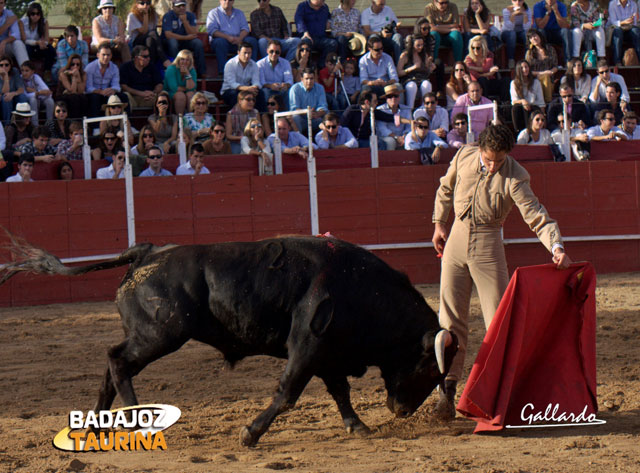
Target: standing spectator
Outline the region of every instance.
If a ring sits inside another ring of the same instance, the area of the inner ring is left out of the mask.
[[[311,106],[311,111],[312,127],[313,133],[317,132],[323,116],[328,112],[328,106],[324,89],[320,84],[316,83],[314,72],[310,69],[306,69],[302,75],[302,80],[291,87],[289,94],[290,110],[293,111],[302,109],[305,110]],[[295,115],[293,118],[298,128],[304,135],[308,130],[307,119],[307,115]]]
[[[452,48],[455,61],[462,61],[463,57],[463,37],[460,30],[458,9],[456,5],[448,0],[434,0],[425,7],[424,16],[427,18],[431,26],[431,30],[430,34],[435,38],[435,46],[434,59],[438,59],[439,49],[441,44],[449,45]]]
[[[127,39],[130,49],[134,49],[135,46],[142,45],[148,47],[150,54],[150,64],[154,65],[159,61],[165,69],[172,63],[166,56],[162,47],[162,43],[157,33],[158,20],[158,16],[155,10],[151,6],[151,0],[135,0],[132,4],[130,12],[127,17],[126,28]]]
[[[473,144],[471,143],[467,143],[466,138],[467,138],[468,124],[467,116],[463,113],[459,113],[453,116],[452,122],[453,128],[447,133],[447,142],[450,147],[458,149],[467,144]]]
[[[540,81],[543,91],[544,98],[546,103],[551,102],[554,86],[554,75],[558,70],[558,60],[555,50],[552,46],[547,44],[545,40],[537,30],[531,29],[527,34],[529,45],[525,58],[529,64],[533,75]]]
[[[499,77],[498,73],[499,67],[495,65],[493,55],[489,50],[486,42],[483,36],[478,35],[472,38],[469,43],[469,53],[465,59],[465,63],[472,79],[477,81],[481,84],[486,95],[495,96],[500,97],[501,101],[506,101],[508,97],[507,86],[506,82]]]
[[[148,121],[154,131],[158,145],[161,146],[165,154],[169,153],[177,138],[178,134],[178,117],[172,113],[171,102],[169,95],[166,91],[161,91],[157,97],[154,108],[154,114],[148,117]]]
[[[122,179],[125,177],[124,173],[125,157],[125,153],[122,148],[114,149],[114,154],[113,159],[110,165],[103,168],[98,169],[96,172],[96,179]]]
[[[226,122],[226,137],[229,141],[231,145],[231,150],[233,154],[241,154],[241,149],[240,142],[243,135],[246,124],[250,119],[259,118],[259,113],[255,106],[256,99],[252,92],[244,90],[238,93],[237,98],[237,104],[228,112]]]
[[[162,78],[156,67],[150,63],[150,52],[148,47],[144,45],[136,45],[133,50],[133,60],[122,64],[120,68],[120,80],[121,88],[127,96],[131,108],[152,107],[158,94],[163,89]]]
[[[392,9],[386,5],[386,0],[371,0],[371,6],[363,11],[361,17],[362,30],[367,38],[374,34],[381,38],[384,49],[386,53],[393,57],[395,62],[399,60],[403,47],[402,35],[396,32],[395,28],[400,23]]]
[[[33,180],[31,177],[34,165],[34,157],[29,154],[22,154],[18,162],[18,172],[14,175],[8,178],[7,178],[5,182],[32,182]]]
[[[387,54],[383,52],[383,45],[382,40],[378,35],[373,35],[368,38],[367,43],[369,52],[361,57],[359,63],[360,79],[362,86],[362,91],[372,91],[378,96],[383,94],[386,86],[396,83],[398,80],[398,74],[394,63],[391,57]]]
[[[62,140],[58,144],[56,153],[57,159],[64,160],[79,160],[83,159],[83,143],[84,145],[83,128],[82,123],[78,121],[73,121],[69,126],[69,131],[70,135],[69,139]]]
[[[112,53],[118,54],[123,62],[128,62],[131,58],[129,48],[124,32],[124,25],[118,16],[115,15],[115,6],[112,0],[101,0],[98,9],[101,14],[94,18],[92,22],[92,50],[98,51],[99,45],[106,43],[111,47]]]
[[[517,140],[517,144],[524,145],[547,145],[552,144],[550,131],[545,128],[546,121],[544,113],[542,110],[537,110],[531,113],[527,127],[518,134]]]
[[[146,160],[148,166],[145,170],[140,173],[139,177],[157,177],[172,176],[172,173],[167,170],[162,168],[163,156],[161,149],[157,146],[154,145],[149,148]]]
[[[253,47],[251,43],[244,42],[240,44],[237,55],[225,63],[224,70],[224,81],[221,90],[222,97],[226,104],[230,106],[236,105],[238,93],[242,91],[248,91],[257,99],[258,94],[260,87],[260,73],[257,64],[252,58],[251,60]]]
[[[420,152],[420,157],[422,164],[433,164],[439,162],[440,158],[440,149],[449,147],[447,143],[430,130],[429,120],[422,116],[413,122],[411,132],[407,135],[404,146],[405,150],[416,150]]]
[[[29,102],[25,94],[24,84],[18,70],[12,67],[11,59],[3,54],[0,58],[0,99],[2,119],[5,123],[9,121],[12,112],[18,103]],[[30,117],[36,114],[32,111]]]
[[[327,54],[331,52],[336,52],[338,47],[338,41],[332,38],[327,37],[326,30],[329,24],[330,12],[324,0],[305,0],[298,4],[295,15],[295,20],[298,33],[302,33],[302,42],[310,45],[312,49],[320,53],[318,68],[324,67]]]
[[[190,108],[191,112],[184,115],[184,129],[189,131],[192,138],[192,142],[203,142],[210,136],[210,130],[216,122],[211,114],[207,113],[209,102],[203,92],[196,92],[193,96],[190,102]]]
[[[56,149],[52,146],[49,143],[50,134],[48,128],[44,126],[38,126],[33,129],[32,140],[24,143],[18,150],[22,156],[28,154],[34,156],[36,162],[44,162],[49,163],[57,159],[56,153]]]
[[[415,120],[422,116],[428,119],[431,131],[442,139],[446,138],[449,127],[449,116],[446,110],[438,105],[437,104],[436,95],[430,92],[424,96],[424,105],[415,110],[413,117]]]
[[[255,63],[258,59],[258,43],[256,39],[249,35],[250,31],[244,13],[240,10],[232,7],[234,0],[220,0],[220,6],[211,10],[207,15],[206,24],[206,28],[210,38],[211,47],[215,52],[218,65],[218,74],[221,75],[224,71],[225,65],[228,55],[239,51],[243,44],[249,44],[251,48],[251,57]]]
[[[459,97],[467,92],[468,86],[471,82],[471,78],[469,72],[465,63],[461,61],[457,61],[454,65],[450,78],[445,87],[447,99],[447,110],[451,110]]]
[[[176,171],[176,175],[199,175],[210,174],[209,169],[204,164],[204,147],[200,144],[197,143],[191,146],[189,160],[185,163],[179,166]]]
[[[39,75],[35,73],[35,65],[30,61],[26,61],[21,65],[22,79],[25,89],[25,94],[30,104],[32,109],[36,112],[32,120],[34,125],[37,125],[40,106],[44,104],[46,120],[51,120],[53,117],[54,102],[51,91],[44,81]]]
[[[640,140],[640,129],[637,127],[638,123],[638,116],[633,112],[626,112],[623,117],[622,124],[622,130],[625,134],[629,140]]]
[[[60,142],[69,138],[71,133],[70,128],[71,121],[68,118],[68,110],[65,102],[61,101],[55,102],[54,114],[54,118],[47,121],[45,125],[48,129],[50,133],[50,139],[49,143],[53,146],[58,146]]]
[[[186,5],[185,0],[173,0],[173,9],[165,14],[162,19],[162,40],[165,52],[169,56],[177,58],[181,51],[188,50],[192,55],[192,61],[197,72],[202,77],[206,76],[206,68],[204,54],[204,48],[202,42],[197,36],[198,30],[196,24],[196,18],[193,13],[186,11]],[[220,74],[222,71],[220,64],[222,60],[220,55],[217,54]],[[226,58],[226,54],[222,57]]]
[[[58,77],[58,71],[67,66],[72,55],[77,54],[81,59],[83,68],[88,65],[88,56],[89,48],[85,40],[78,39],[79,31],[77,27],[73,25],[66,26],[64,33],[64,38],[59,41],[56,49],[57,61],[53,67],[52,74],[54,77]]]
[[[376,121],[376,131],[385,143],[388,150],[403,149],[405,142],[405,138],[411,130],[410,122],[411,120],[411,108],[400,103],[400,96],[403,91],[401,84],[390,84],[383,89],[385,93],[381,98],[387,101],[376,109],[394,117],[393,122]],[[408,120],[408,122],[402,123],[401,118]]]
[[[103,159],[112,162],[114,157],[117,153],[118,149],[122,149],[122,140],[117,136],[116,131],[110,127],[107,127],[100,135],[98,145],[98,147],[91,150],[91,154],[92,160],[101,160]]]
[[[544,107],[545,103],[542,88],[539,80],[532,75],[528,61],[518,61],[515,67],[515,79],[510,83],[511,109],[512,121],[515,129],[520,130],[524,129],[529,120],[529,116],[533,111]]]
[[[359,10],[355,6],[356,0],[340,0],[338,7],[332,11],[330,21],[330,29],[334,37],[338,43],[338,54],[343,62],[346,62],[349,52],[349,41],[354,37],[354,33],[359,33],[360,29],[361,15]]]
[[[164,90],[168,92],[173,101],[175,112],[180,115],[184,113],[188,101],[190,101],[196,90],[197,74],[193,62],[193,56],[190,50],[183,49],[178,54],[171,65],[165,72],[164,85]]]
[[[218,123],[210,129],[210,138],[203,143],[203,147],[205,155],[228,155],[232,153],[230,142],[226,138],[226,131],[225,126],[220,123]]]
[[[549,130],[553,130],[558,126],[557,117],[563,113],[565,104],[567,109],[567,115],[571,118],[571,122],[576,124],[582,128],[586,127],[591,121],[585,104],[575,98],[573,89],[567,84],[562,84],[559,89],[559,98],[552,101],[547,108],[548,126]]]
[[[339,126],[339,116],[333,113],[327,113],[324,117],[320,130],[315,136],[315,141],[318,148],[319,149],[352,148],[358,148],[358,142],[353,135],[348,127]]]
[[[68,62],[59,72],[58,77],[58,99],[66,103],[69,111],[70,118],[79,118],[87,114],[88,106],[88,97],[86,93],[87,74],[84,70],[82,60],[80,55],[74,53],[69,57]]]
[[[640,57],[640,28],[638,24],[639,15],[637,3],[632,0],[612,0],[609,4],[608,12],[609,14],[608,26],[613,29],[611,44],[612,42],[614,60],[616,65],[621,65],[623,51],[623,39],[629,40],[630,38],[637,55]]]
[[[614,82],[619,83],[621,90],[621,95],[620,99],[622,103],[622,109],[625,111],[630,100],[629,93],[624,78],[618,74],[610,72],[607,62],[604,59],[597,62],[597,71],[598,75],[594,77],[591,83],[591,93],[590,97],[591,101],[597,103],[606,99],[606,87],[609,83]]]
[[[524,0],[511,0],[512,4],[503,9],[503,17],[501,38],[506,47],[508,62],[508,68],[513,69],[515,65],[515,53],[516,43],[527,45],[526,34],[532,25],[533,15],[531,11]]]
[[[491,34],[491,13],[483,0],[469,0],[468,7],[464,10],[462,18],[463,32],[464,41],[467,45],[472,37],[480,35],[485,41],[490,51],[495,52],[496,48],[494,38]]]
[[[567,13],[567,7],[562,3],[555,0],[541,0],[534,5],[533,11],[536,27],[541,31],[541,35],[546,43],[561,45],[563,48],[565,64],[572,58],[572,38],[570,29],[571,25]]]
[[[397,73],[401,82],[405,90],[406,105],[413,109],[419,88],[421,97],[432,91],[432,83],[428,80],[430,75],[436,68],[432,56],[429,55],[426,49],[425,38],[422,36],[417,36],[409,35],[406,40],[406,49],[400,56],[397,66]]]
[[[628,140],[627,135],[615,125],[615,117],[612,110],[604,109],[598,112],[597,116],[597,120],[599,124],[588,129],[587,133],[590,141],[624,141]]]
[[[18,20],[11,10],[5,8],[6,0],[0,0],[0,55],[5,55],[15,58],[19,66],[25,61],[29,59],[25,44],[21,41],[20,30],[18,24]]]
[[[286,111],[288,108],[288,92],[293,83],[293,78],[291,66],[288,60],[281,57],[282,48],[279,40],[269,40],[267,50],[267,57],[260,59],[257,63],[259,73],[260,87],[258,109],[263,112],[269,108],[265,105],[261,110],[261,104],[267,104],[271,97],[278,96],[282,98]]]
[[[490,100],[482,95],[482,87],[478,82],[473,81],[469,84],[467,93],[459,96],[451,112],[453,117],[459,113],[467,113],[469,106],[491,104]],[[477,138],[484,129],[491,124],[493,117],[493,110],[489,108],[475,111],[471,115],[471,130]]]
[[[253,35],[258,39],[258,57],[263,58],[267,56],[271,40],[276,40],[279,42],[282,54],[287,61],[293,60],[298,46],[301,40],[296,37],[291,37],[288,23],[281,9],[270,4],[270,0],[258,0],[259,7],[250,14],[251,27]]]
[[[26,46],[27,53],[31,60],[42,60],[44,64],[45,77],[51,74],[51,70],[56,60],[56,52],[53,47],[49,42],[49,26],[48,22],[44,17],[42,7],[38,2],[30,3],[27,9],[26,16],[22,18],[18,25],[20,29],[20,38]]]
[[[125,94],[121,92],[120,81],[120,76],[118,68],[111,60],[112,56],[111,48],[107,44],[103,44],[98,47],[97,59],[91,62],[86,68],[87,81],[86,86],[86,91],[89,95],[89,114],[93,117],[99,116],[101,106],[106,103],[109,97],[115,94],[124,102],[128,100]]]
[[[583,62],[579,59],[573,59],[568,63],[566,75],[561,78],[561,85],[566,84],[570,86],[579,100],[588,106],[589,99],[591,92],[592,80],[590,75],[584,73]]]
[[[290,61],[291,69],[292,67],[293,83],[301,81],[302,71],[308,68],[313,68],[311,61],[311,46],[306,42],[301,42],[298,46],[294,60]]]
[[[273,154],[269,143],[265,136],[264,131],[259,119],[251,119],[246,125],[244,131],[244,135],[241,139],[241,149],[243,154],[257,156],[259,161],[259,175],[273,175]]]
[[[572,3],[570,8],[572,33],[573,51],[573,57],[579,59],[582,41],[584,41],[586,51],[592,50],[594,39],[596,44],[597,56],[602,59],[606,56],[605,45],[605,34],[603,22],[601,18],[602,13],[596,0],[577,0]]]

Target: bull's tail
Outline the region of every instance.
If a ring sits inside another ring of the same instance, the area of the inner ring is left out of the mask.
[[[83,266],[70,267],[63,264],[59,258],[43,249],[35,247],[22,238],[16,236],[4,229],[10,240],[5,249],[9,250],[14,257],[13,261],[8,262],[0,267],[0,286],[19,272],[24,272],[36,274],[66,275],[70,276],[84,274],[88,272],[109,269],[133,263],[137,259],[147,254],[154,246],[148,243],[139,244],[126,250],[115,258]]]

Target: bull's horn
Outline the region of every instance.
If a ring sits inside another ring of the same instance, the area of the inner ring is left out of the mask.
[[[437,362],[440,373],[444,375],[445,369],[445,347],[450,345],[452,342],[452,338],[450,333],[446,330],[442,328],[437,334],[435,338],[434,348]]]

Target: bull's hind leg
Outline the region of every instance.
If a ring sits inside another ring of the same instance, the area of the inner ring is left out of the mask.
[[[328,391],[335,401],[343,420],[348,433],[355,432],[361,434],[366,434],[370,433],[370,429],[362,422],[354,410],[351,403],[350,396],[350,386],[346,377],[340,376],[323,375],[321,376],[326,386]]]
[[[100,389],[98,400],[94,409],[94,411],[109,410],[117,393],[111,375],[111,370],[108,364],[104,376],[102,385]]]

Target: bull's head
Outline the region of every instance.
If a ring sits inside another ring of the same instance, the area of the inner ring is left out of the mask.
[[[424,335],[422,342],[422,352],[417,362],[393,372],[383,373],[388,394],[387,407],[398,417],[407,417],[414,413],[436,386],[443,382],[457,351],[457,339],[455,335],[443,329],[436,333],[430,332]]]

